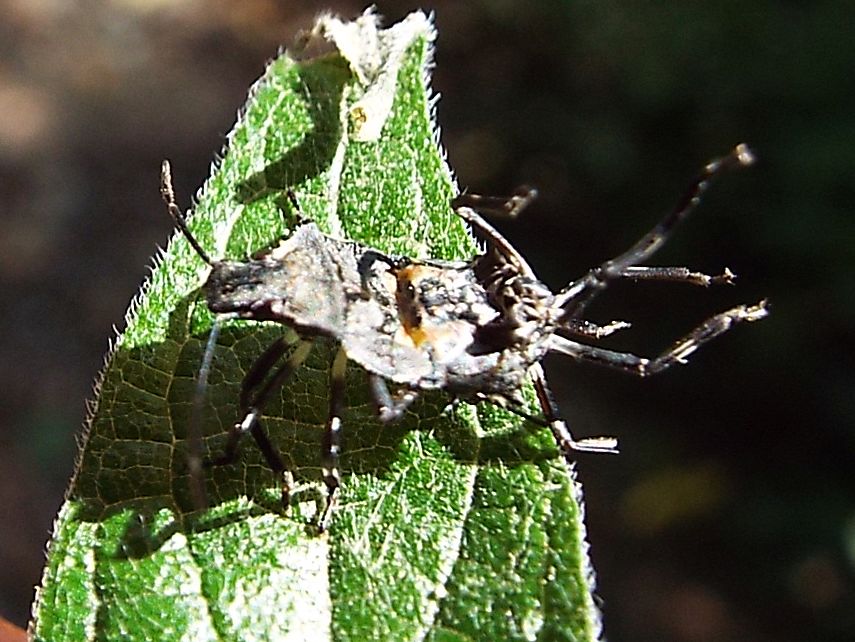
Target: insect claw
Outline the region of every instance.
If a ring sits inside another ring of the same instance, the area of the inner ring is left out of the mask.
[[[727,267],[725,267],[721,275],[714,276],[711,280],[711,284],[717,285],[721,284],[728,285],[734,285],[737,275],[733,272]]]
[[[337,503],[337,494],[327,496],[327,501],[324,509],[318,521],[317,527],[319,534],[324,532],[328,529],[333,509]]]
[[[290,510],[291,491],[293,484],[293,476],[290,471],[286,470],[282,472],[281,487],[281,499],[283,508],[286,512]]]

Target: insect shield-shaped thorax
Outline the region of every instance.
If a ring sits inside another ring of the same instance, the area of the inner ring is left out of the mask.
[[[205,286],[209,308],[215,313],[235,313],[245,319],[278,321],[287,324],[308,335],[321,335],[342,339],[346,325],[349,302],[360,295],[360,283],[356,255],[359,250],[354,244],[334,240],[322,234],[313,222],[298,227],[293,234],[268,253],[247,261],[219,261],[213,263],[211,273]]]

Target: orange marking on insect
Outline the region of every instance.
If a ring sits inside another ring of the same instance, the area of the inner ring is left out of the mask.
[[[430,341],[430,334],[421,325],[422,317],[420,308],[421,306],[416,296],[415,285],[424,275],[425,269],[416,265],[408,265],[397,272],[396,298],[399,315],[405,334],[412,342],[414,346],[418,347],[426,341]]]

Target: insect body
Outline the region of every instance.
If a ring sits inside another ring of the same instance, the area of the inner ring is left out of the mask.
[[[676,224],[693,209],[712,178],[727,168],[751,163],[753,157],[743,144],[726,156],[707,165],[674,210],[627,252],[593,269],[555,294],[538,279],[526,261],[475,209],[517,213],[536,195],[532,189],[506,200],[465,195],[457,199],[455,211],[487,240],[486,252],[468,261],[449,262],[390,256],[360,244],[327,236],[311,221],[302,224],[276,248],[250,261],[211,260],[186,227],[185,218],[175,203],[168,162],[163,166],[161,191],[175,222],[211,270],[205,289],[210,310],[253,320],[272,320],[293,327],[303,338],[295,348],[280,338],[262,354],[243,380],[240,402],[243,415],[232,431],[224,453],[214,464],[233,462],[241,436],[251,433],[270,467],[282,479],[284,502],[288,502],[288,475],[277,448],[269,441],[260,421],[269,398],[302,363],[310,351],[312,337],[327,336],[340,345],[332,366],[330,405],[321,457],[328,498],[319,526],[323,529],[327,524],[339,484],[338,462],[346,364],[348,359],[365,369],[381,421],[396,421],[423,390],[441,389],[457,400],[493,402],[551,429],[563,456],[570,457],[573,451],[616,452],[615,438],[574,439],[560,415],[539,362],[551,351],[645,376],[683,362],[696,348],[742,321],[754,321],[767,315],[766,301],[753,306],[738,306],[709,319],[657,358],[647,359],[578,342],[568,337],[595,339],[629,325],[618,321],[601,327],[580,318],[587,303],[613,279],[658,279],[704,285],[733,281],[733,273],[710,276],[678,268],[639,266],[659,248]],[[524,409],[520,389],[530,376],[542,408],[542,416],[530,416]],[[288,194],[299,212],[295,196]]]

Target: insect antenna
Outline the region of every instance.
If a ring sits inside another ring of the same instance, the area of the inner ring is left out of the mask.
[[[647,260],[665,243],[676,226],[694,211],[713,180],[727,170],[752,164],[756,158],[746,144],[739,144],[726,156],[712,161],[705,166],[673,208],[659,223],[624,253],[591,270],[582,278],[572,282],[556,295],[555,304],[559,307],[566,307],[565,317],[577,316],[592,299],[612,280],[623,277],[636,278],[630,269]],[[672,280],[681,280],[675,271],[672,275]]]
[[[190,483],[190,491],[194,506],[198,511],[207,508],[208,504],[204,481],[204,474],[202,420],[202,411],[211,367],[222,320],[230,318],[234,315],[227,314],[216,316],[207,340],[195,387],[187,432],[188,446],[187,460]],[[187,227],[186,214],[177,206],[173,182],[170,161],[164,160],[161,167],[161,177],[160,192],[169,213],[178,228],[202,260],[211,267],[215,264]]]
[[[182,233],[203,261],[209,265],[213,265],[212,261],[208,255],[189,230],[186,223],[186,216],[177,205],[176,202],[171,173],[171,166],[168,160],[163,160],[161,170],[161,185],[160,189],[162,197],[167,206],[167,210],[178,228]]]

